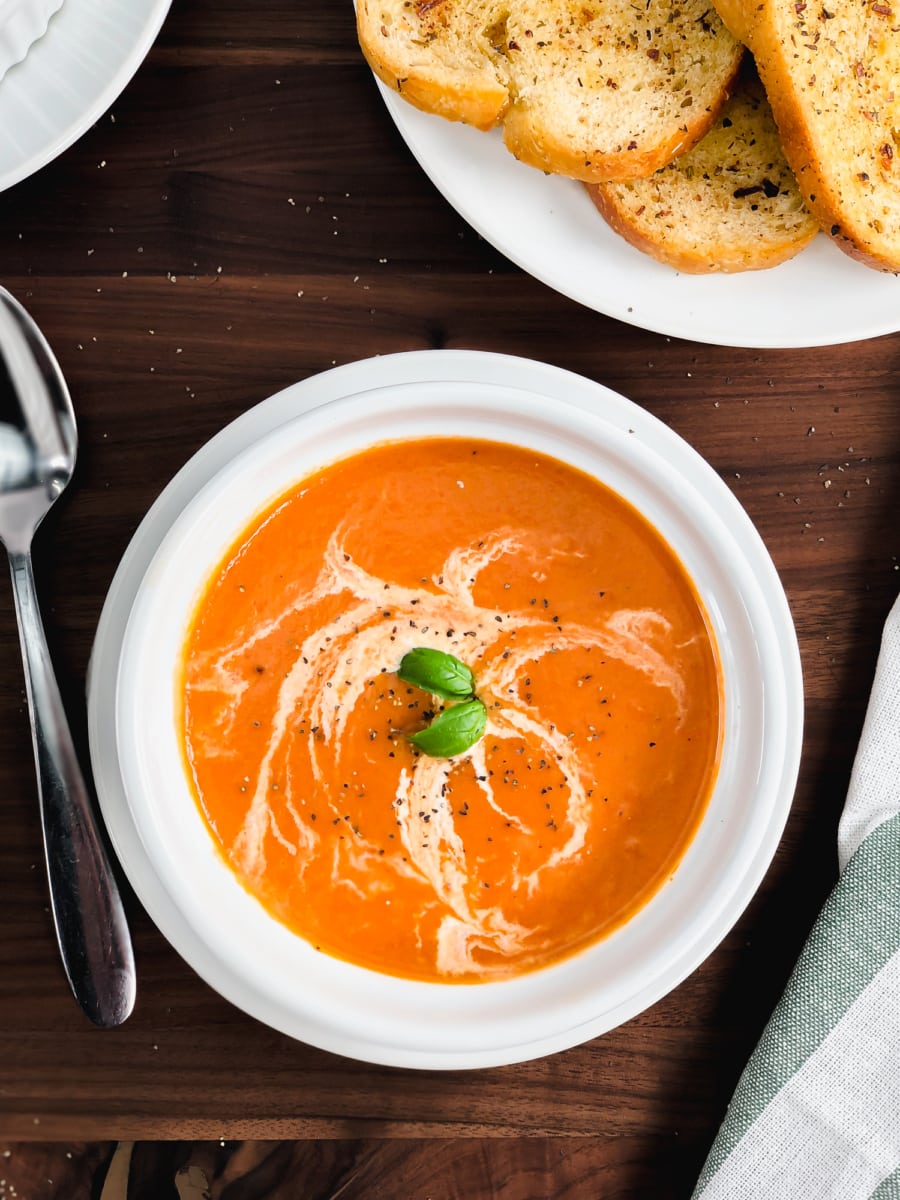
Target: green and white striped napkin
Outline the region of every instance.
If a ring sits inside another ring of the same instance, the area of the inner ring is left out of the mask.
[[[840,876],[809,937],[783,995],[741,1077],[697,1185],[693,1200],[900,1200],[900,596],[886,623],[870,701],[838,834]]]

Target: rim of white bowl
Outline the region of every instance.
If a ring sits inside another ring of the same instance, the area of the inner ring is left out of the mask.
[[[206,981],[245,1011],[300,1040],[352,1057],[399,1066],[460,1068],[495,1065],[539,1056],[586,1040],[635,1015],[679,983],[716,946],[752,897],[777,846],[793,795],[802,729],[802,686],[793,624],[775,568],[754,526],[722,480],[680,437],[622,397],[589,383],[590,406],[571,402],[565,387],[574,377],[555,371],[548,391],[545,368],[510,387],[487,379],[426,379],[388,384],[330,399],[266,432],[213,473],[171,524],[141,578],[128,617],[117,670],[116,747],[129,810],[144,859],[131,883],[164,934]],[[240,887],[218,857],[181,772],[182,800],[173,768],[174,729],[149,724],[146,704],[135,707],[131,698],[141,694],[155,712],[175,690],[164,667],[180,637],[196,588],[253,514],[221,517],[221,500],[253,483],[257,508],[283,490],[287,475],[387,436],[404,436],[390,414],[415,436],[446,432],[451,409],[458,424],[448,431],[527,442],[592,471],[644,512],[687,566],[708,611],[719,645],[725,680],[726,735],[720,776],[706,817],[673,877],[619,932],[557,966],[507,981],[475,985],[432,985],[381,976],[317,953],[269,917]],[[153,593],[164,594],[181,621],[165,620]],[[494,367],[526,361],[488,355]],[[671,928],[673,910],[686,921],[676,936]]]

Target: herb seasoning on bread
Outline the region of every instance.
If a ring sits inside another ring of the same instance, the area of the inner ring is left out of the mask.
[[[694,274],[753,270],[772,267],[793,257],[815,237],[819,227],[804,205],[797,183],[785,158],[766,95],[748,60],[739,86],[712,130],[694,148],[646,180],[587,186],[593,202],[612,228],[637,248],[680,271]]]
[[[589,182],[646,177],[695,144],[712,125],[726,101],[744,51],[706,0],[649,0],[638,6],[627,0],[473,0],[357,0],[357,22],[360,45],[376,75],[416,107],[485,130],[502,124],[506,146],[519,160],[546,172]]]
[[[794,0],[716,0],[718,9],[730,28],[752,51],[769,98],[787,158],[797,177],[803,198],[825,232],[850,256],[883,271],[900,273],[900,5],[894,0],[859,0],[852,4],[815,4]]]

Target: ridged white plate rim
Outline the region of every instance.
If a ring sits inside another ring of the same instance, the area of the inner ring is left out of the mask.
[[[7,189],[46,165],[74,143],[116,100],[139,67],[153,43],[168,12],[172,0],[66,0],[50,22],[45,34],[32,46],[22,61],[10,68],[0,83],[0,190]]]
[[[63,0],[0,0],[0,82],[11,67],[23,60],[29,50],[46,32],[51,18],[60,8]]]

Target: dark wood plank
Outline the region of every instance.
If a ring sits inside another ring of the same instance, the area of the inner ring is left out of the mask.
[[[565,1138],[399,1140],[343,1139],[303,1141],[121,1143],[63,1144],[20,1143],[8,1146],[0,1173],[0,1183],[11,1200],[62,1200],[103,1193],[102,1200],[176,1200],[186,1192],[190,1200],[297,1200],[369,1200],[373,1197],[426,1197],[430,1200],[456,1200],[460,1195],[485,1200],[533,1200],[537,1197],[572,1200],[601,1195],[607,1200],[642,1200],[648,1193],[661,1200],[685,1194],[686,1177],[679,1178],[677,1136],[663,1139]],[[668,1180],[658,1188],[648,1160],[669,1171]]]

